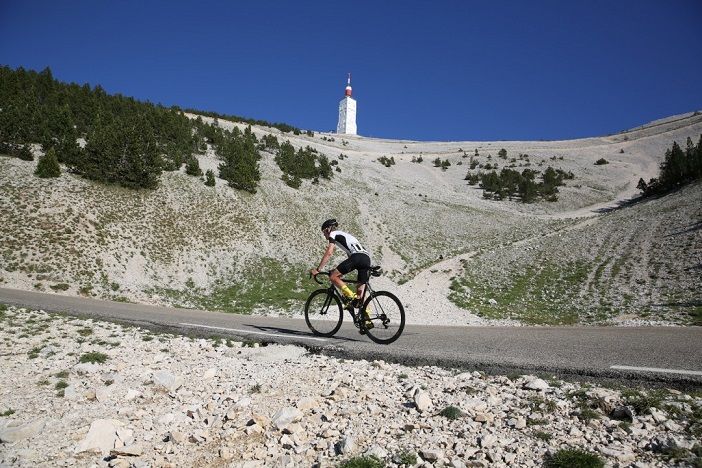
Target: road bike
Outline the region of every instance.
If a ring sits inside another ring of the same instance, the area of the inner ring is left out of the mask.
[[[366,335],[373,341],[380,344],[389,344],[397,340],[403,331],[405,324],[405,318],[404,307],[398,298],[390,292],[373,290],[368,280],[365,285],[363,296],[356,302],[352,302],[345,298],[330,281],[329,287],[313,291],[306,302],[304,312],[307,325],[316,336],[331,337],[340,329],[343,321],[344,309],[348,310],[353,320],[354,325],[361,333]],[[381,275],[380,265],[370,268],[370,276],[377,277]],[[318,284],[326,284],[318,279],[319,275],[329,276],[330,272],[320,272],[314,279]],[[359,280],[345,280],[348,283],[358,284]],[[364,317],[363,310],[368,311],[368,316]]]

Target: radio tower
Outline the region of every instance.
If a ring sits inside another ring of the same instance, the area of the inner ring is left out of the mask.
[[[352,93],[351,80],[351,74],[349,73],[344,97],[339,104],[339,116],[337,128],[337,134],[347,134],[356,135],[357,133],[356,118],[356,101],[351,97]]]

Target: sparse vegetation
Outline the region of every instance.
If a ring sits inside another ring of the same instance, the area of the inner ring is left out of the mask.
[[[81,363],[94,363],[101,364],[107,361],[108,357],[106,354],[99,352],[89,352],[80,356],[79,361]]]
[[[562,449],[549,456],[546,456],[544,460],[544,468],[600,468],[604,467],[604,461],[596,454],[579,449]]]
[[[380,459],[374,456],[363,456],[352,458],[343,462],[338,466],[341,468],[382,468],[386,465]]]

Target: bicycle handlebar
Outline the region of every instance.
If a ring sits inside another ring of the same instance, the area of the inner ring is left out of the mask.
[[[325,275],[329,276],[330,273],[328,272],[321,271],[316,275],[314,275],[310,274],[310,277],[314,279],[315,282],[321,285],[324,284],[323,282],[318,280],[317,277],[319,275]]]

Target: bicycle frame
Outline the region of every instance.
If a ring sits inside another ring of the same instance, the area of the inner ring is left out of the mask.
[[[363,296],[359,298],[359,301],[362,305],[364,303],[369,294],[374,292],[370,284],[370,279],[364,283],[360,281],[356,280],[350,280],[344,279],[343,281],[346,283],[354,284],[358,285],[363,284],[365,285]],[[344,298],[343,294],[339,291],[334,283],[331,283],[328,289],[329,291],[333,291],[333,294],[341,300],[342,304],[344,303]],[[355,314],[353,310],[345,309],[348,310],[354,322],[357,323],[360,314]],[[329,272],[318,272],[323,275],[329,276]],[[315,276],[315,281],[321,284],[316,278]],[[325,307],[328,306],[325,302]]]

